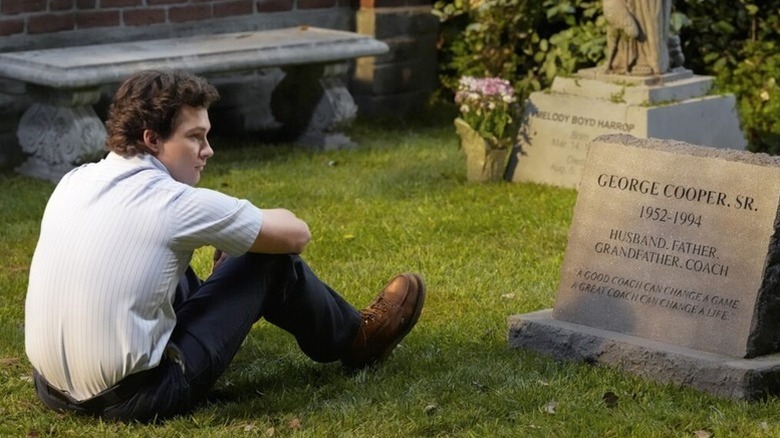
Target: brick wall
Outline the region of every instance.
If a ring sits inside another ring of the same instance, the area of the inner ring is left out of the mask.
[[[0,0],[0,51],[6,51],[67,45],[79,42],[86,43],[140,39],[200,32],[236,31],[301,24],[317,25],[324,27],[347,29],[354,27],[349,17],[354,14],[354,4],[349,0]]]
[[[28,35],[96,28],[145,26],[164,23],[173,24],[245,16],[258,16],[264,13],[290,11],[298,9],[326,9],[338,7],[350,7],[349,0],[149,0],[0,0],[0,37],[24,34]]]
[[[431,93],[438,85],[436,42],[438,38],[438,20],[431,12],[431,2],[424,0],[360,0],[360,7],[356,14],[356,31],[363,34],[368,34],[387,43],[391,52],[382,56],[357,60],[352,87],[355,98],[363,114],[378,115],[402,115],[415,114],[425,105]]]

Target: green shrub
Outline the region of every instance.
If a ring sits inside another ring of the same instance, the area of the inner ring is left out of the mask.
[[[433,12],[441,21],[440,79],[445,90],[451,93],[457,88],[457,82],[460,76],[499,77],[510,81],[521,99],[548,86],[556,75],[569,74],[579,68],[591,65],[604,55],[603,20],[599,18],[600,2],[579,0],[564,1],[548,0],[541,2],[537,0],[440,0],[435,3]]]
[[[438,0],[434,6],[434,12],[441,20],[440,78],[443,90],[450,99],[460,76],[495,76],[509,80],[517,91],[520,99],[525,99],[531,92],[547,88],[556,75],[568,75],[581,68],[597,65],[603,60],[605,47],[605,23],[601,11],[601,1],[558,0]],[[672,23],[673,32],[681,35],[686,67],[697,73],[716,77],[714,92],[735,93],[742,128],[748,142],[748,150],[780,154],[780,92],[776,78],[780,78],[780,55],[777,50],[780,43],[780,0],[682,0],[675,2]]]
[[[748,150],[780,155],[780,90],[776,81],[780,76],[780,54],[777,49],[780,38],[780,0],[746,1],[687,0],[678,4],[678,10],[689,18],[691,24],[682,29],[681,34],[687,67],[700,74],[716,76],[716,91],[735,93],[743,131],[748,142]]]

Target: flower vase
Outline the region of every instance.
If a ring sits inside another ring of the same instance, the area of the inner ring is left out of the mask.
[[[483,137],[470,126],[461,118],[456,118],[454,123],[457,132],[460,138],[461,149],[466,156],[467,172],[467,180],[475,182],[488,182],[499,181],[503,179],[506,170],[507,160],[510,150],[507,148],[496,148],[492,141]]]

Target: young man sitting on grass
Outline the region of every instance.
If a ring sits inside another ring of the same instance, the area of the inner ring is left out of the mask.
[[[64,176],[50,197],[41,224],[40,236],[31,265],[25,312],[25,344],[39,398],[50,408],[116,419],[146,421],[186,413],[203,400],[217,379],[226,369],[255,322],[262,317],[292,334],[305,354],[317,362],[340,361],[349,368],[360,368],[383,361],[417,322],[426,296],[421,278],[409,273],[396,276],[367,308],[359,312],[316,276],[300,257],[311,237],[307,224],[285,208],[261,209],[246,201],[211,190],[194,187],[213,152],[206,137],[210,129],[208,107],[220,97],[214,87],[201,78],[182,72],[144,71],[127,78],[115,93],[107,123],[109,153],[102,161],[81,166]],[[207,244],[217,248],[212,276],[201,282],[189,266],[194,250]]]

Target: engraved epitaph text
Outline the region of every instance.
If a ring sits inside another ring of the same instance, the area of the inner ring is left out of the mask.
[[[623,145],[595,140],[590,146],[583,174],[553,315],[557,319],[657,340],[689,348],[740,357],[745,355],[759,288],[762,282],[767,250],[773,232],[780,191],[780,173],[777,168]]]

